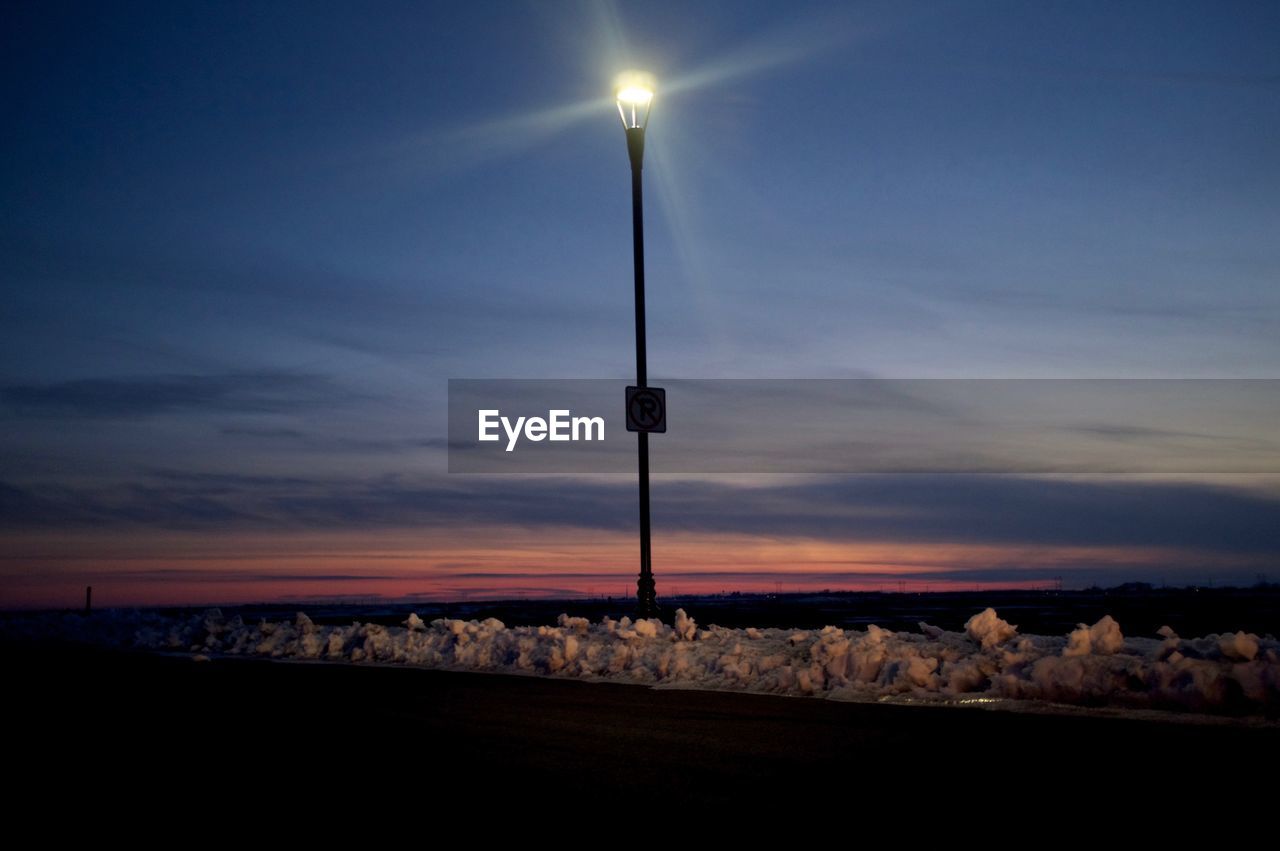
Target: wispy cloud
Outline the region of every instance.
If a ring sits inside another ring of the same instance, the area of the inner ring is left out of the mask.
[[[0,399],[22,414],[101,418],[141,417],[177,413],[288,413],[332,402],[351,395],[326,376],[276,372],[252,372],[215,375],[159,375],[130,378],[95,378],[36,384],[12,385],[0,388]]]
[[[229,426],[219,429],[221,434],[232,437],[240,437],[274,439],[297,439],[305,437],[304,433],[296,429],[284,428],[258,428]]]
[[[746,486],[709,481],[664,481],[654,489],[654,526],[668,533],[754,535],[853,543],[873,541],[1037,546],[1179,547],[1203,552],[1280,554],[1280,498],[1241,489],[1197,483],[1076,481],[1000,476],[860,476],[790,484]],[[107,490],[0,488],[4,526],[36,528],[379,530],[413,528],[514,528],[625,532],[635,528],[634,486],[629,483],[560,478],[432,480],[415,483],[391,477],[374,480],[308,480],[296,477],[190,474],[170,470],[124,488]]]

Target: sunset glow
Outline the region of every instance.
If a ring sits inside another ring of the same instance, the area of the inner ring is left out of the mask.
[[[383,534],[333,533],[298,536],[233,535],[215,539],[173,533],[134,541],[106,540],[93,536],[64,537],[24,536],[0,568],[13,606],[32,607],[70,605],[92,584],[102,605],[212,604],[287,600],[388,599],[497,599],[517,597],[622,597],[630,595],[634,540],[630,534],[533,532],[518,528],[472,528],[422,534],[404,530]],[[1181,582],[1211,571],[1246,573],[1258,565],[1250,557],[1196,554],[1163,547],[1037,547],[873,542],[852,544],[818,540],[687,534],[669,535],[655,550],[664,567],[660,587],[665,595],[742,592],[791,593],[830,590],[912,592],[1009,588],[1051,588],[1064,573],[1081,586],[1093,575],[1110,581]]]

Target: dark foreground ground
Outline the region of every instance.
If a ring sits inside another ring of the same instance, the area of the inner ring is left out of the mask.
[[[673,808],[769,819],[834,807],[875,820],[883,806],[986,820],[1004,810],[1033,808],[1048,816],[1086,803],[1169,808],[1251,807],[1273,796],[1280,729],[1243,724],[1209,725],[952,708],[876,705],[397,668],[239,660],[196,662],[186,658],[65,647],[4,646],[9,776],[27,778],[31,790],[57,790],[58,801],[90,789],[93,803],[104,806],[249,804],[317,808],[448,806],[478,803],[497,817],[516,812],[613,813],[629,820],[639,806],[656,815]]]

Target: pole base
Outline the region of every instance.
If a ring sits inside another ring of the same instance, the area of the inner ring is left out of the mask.
[[[661,613],[656,601],[655,581],[652,576],[642,576],[637,581],[637,618],[643,619],[660,617]]]

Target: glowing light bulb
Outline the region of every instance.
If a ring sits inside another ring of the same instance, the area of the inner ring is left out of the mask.
[[[653,92],[643,88],[633,86],[622,89],[617,92],[617,100],[625,104],[644,105],[649,103],[653,96]]]
[[[615,80],[615,94],[620,115],[626,129],[643,129],[647,123],[648,116],[655,90],[655,82],[652,74],[636,71],[628,71],[619,75]]]

